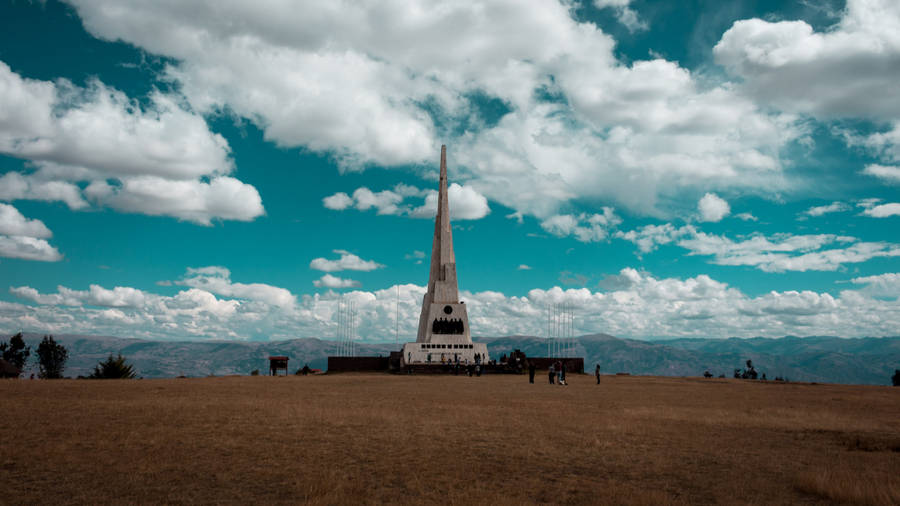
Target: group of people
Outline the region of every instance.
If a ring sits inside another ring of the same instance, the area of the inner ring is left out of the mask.
[[[564,361],[555,361],[549,368],[549,383],[552,384],[567,385],[566,376],[567,367]],[[528,365],[529,382],[533,384],[536,370],[536,366],[532,361]]]
[[[554,385],[554,377],[558,385],[567,385],[566,378],[567,367],[564,361],[557,361],[549,367],[549,383]]]
[[[441,353],[440,358],[441,364],[451,364],[451,363],[468,365],[468,358],[459,359],[459,353],[454,353],[452,358],[447,357],[445,353]],[[483,356],[479,353],[474,353],[474,364],[478,365],[482,365],[483,361]],[[427,362],[431,363],[431,355],[430,352],[427,356]],[[409,354],[410,359],[411,361],[411,354]]]
[[[479,363],[471,364],[466,359],[465,364],[462,364],[458,361],[452,364],[448,361],[445,366],[445,371],[452,370],[454,375],[459,375],[461,370],[468,376],[470,377],[474,375],[480,377],[483,370],[482,365]]]
[[[549,367],[548,376],[549,384],[568,385],[566,378],[567,367],[564,361],[556,361]],[[532,362],[528,366],[529,382],[533,384],[536,370],[536,365]],[[598,363],[595,368],[595,375],[597,384],[600,384],[600,364]]]

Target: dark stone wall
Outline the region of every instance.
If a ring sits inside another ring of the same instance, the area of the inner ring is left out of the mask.
[[[371,356],[341,357],[335,356],[329,356],[327,363],[327,373],[338,372],[358,372],[387,371],[389,368],[389,357]]]
[[[390,357],[368,357],[364,356],[348,357],[329,356],[327,369],[328,373],[337,372],[363,372],[386,371],[390,370]],[[527,361],[535,364],[537,370],[548,370],[550,365],[564,359],[568,373],[584,373],[584,359],[580,357],[574,358],[528,357]],[[437,364],[414,364],[413,372],[424,372],[443,373],[452,372],[452,367]],[[503,372],[504,367],[499,364],[495,366],[484,366],[485,372]],[[399,368],[399,352],[397,363],[393,369]],[[522,371],[528,371],[524,367]]]

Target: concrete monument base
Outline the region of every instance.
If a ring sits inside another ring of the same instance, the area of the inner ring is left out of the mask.
[[[425,343],[417,342],[405,344],[402,349],[402,359],[403,365],[412,364],[435,364],[439,365],[447,362],[454,363],[458,360],[460,364],[475,364],[475,354],[479,354],[481,363],[486,363],[489,359],[487,347],[484,343],[465,342],[461,340],[454,342],[449,339],[445,342],[435,342]]]

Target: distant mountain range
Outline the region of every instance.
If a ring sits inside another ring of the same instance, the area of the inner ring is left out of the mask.
[[[888,384],[895,369],[900,369],[900,337],[868,338],[810,337],[702,339],[678,339],[662,341],[645,341],[617,338],[602,333],[575,338],[574,354],[585,359],[586,372],[592,373],[596,363],[606,373],[625,372],[638,375],[699,376],[708,370],[716,376],[724,373],[728,378],[750,358],[760,374],[765,373],[770,380],[779,375],[793,381],[827,382],[853,384]],[[264,375],[268,367],[267,356],[286,355],[292,372],[306,364],[313,368],[326,369],[328,355],[335,354],[336,342],[312,338],[273,342],[207,341],[168,342],[84,335],[54,335],[55,339],[69,350],[69,358],[65,376],[88,375],[97,363],[111,354],[121,353],[133,364],[140,375],[147,378],[161,377],[248,374],[257,368]],[[474,338],[486,343],[493,359],[518,348],[529,356],[547,356],[547,339],[529,336]],[[357,343],[357,355],[387,355],[399,347],[392,343]],[[43,335],[27,333],[24,340],[35,350]],[[34,371],[34,351],[26,375]]]
[[[900,337],[868,338],[810,337],[702,339],[677,339],[662,341],[644,341],[618,338],[602,334],[581,336],[576,339],[575,354],[585,358],[585,368],[592,372],[595,365],[599,364],[603,373],[627,372],[633,374],[672,376],[700,376],[707,370],[715,376],[722,374],[732,378],[735,369],[743,369],[748,358],[760,374],[765,373],[770,380],[779,375],[793,381],[822,382],[853,384],[889,384],[895,369],[900,369]],[[481,340],[487,342],[493,358],[499,352],[517,348],[532,356],[547,355],[547,340],[533,337],[513,336]]]

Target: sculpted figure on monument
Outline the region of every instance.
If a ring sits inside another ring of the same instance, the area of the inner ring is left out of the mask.
[[[432,334],[449,335],[459,335],[465,333],[464,323],[463,323],[462,319],[455,319],[437,318],[433,320],[432,327]]]

